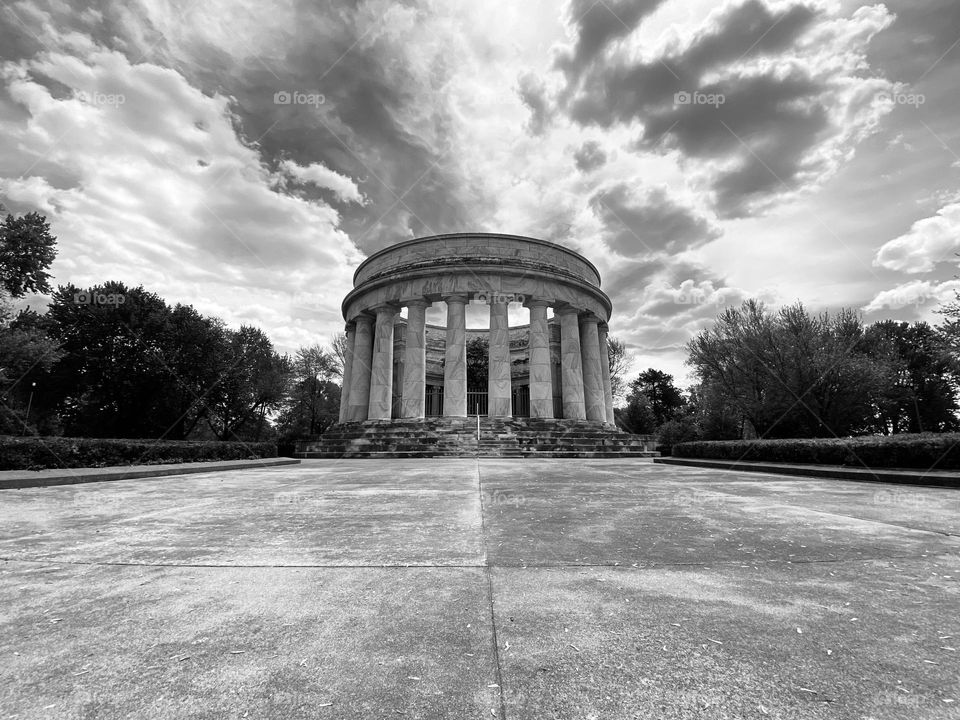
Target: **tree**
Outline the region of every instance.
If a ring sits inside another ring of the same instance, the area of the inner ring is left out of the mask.
[[[12,318],[12,307],[0,292],[0,433],[7,434],[33,433],[38,426],[48,431],[57,425],[52,420],[48,402],[41,402],[49,396],[48,372],[61,356],[59,344],[49,336],[38,321],[39,317],[34,311],[22,311],[16,318]]]
[[[641,393],[648,401],[654,420],[654,425],[659,426],[676,416],[677,412],[685,406],[686,402],[681,392],[673,383],[673,376],[659,370],[649,368],[638,376],[631,384],[631,397]]]
[[[345,332],[336,332],[331,337],[331,342],[332,354],[334,362],[334,375],[342,379],[344,370],[346,366],[347,344],[347,337]]]
[[[51,371],[50,381],[59,397],[58,408],[66,433],[71,435],[101,437],[161,437],[170,427],[169,389],[176,380],[169,367],[173,354],[165,342],[170,309],[160,297],[139,287],[130,289],[120,282],[107,282],[84,293],[72,285],[57,287],[47,312],[51,336],[59,342],[64,354]]]
[[[56,238],[50,234],[50,227],[45,217],[34,211],[18,218],[9,213],[0,227],[0,284],[14,298],[22,297],[28,292],[47,293],[51,291],[49,284],[50,275],[46,271],[55,258],[56,252]]]
[[[268,414],[278,409],[284,400],[291,364],[289,358],[276,353],[271,342],[261,329],[250,326],[242,326],[239,330],[227,330],[225,366],[212,397],[211,414],[205,419],[212,430],[220,440],[261,440],[267,428]]]
[[[486,392],[488,388],[489,348],[487,337],[478,336],[467,340],[466,348],[467,389],[472,392]]]
[[[709,382],[752,426],[760,437],[804,437],[839,436],[866,431],[872,420],[872,399],[879,382],[876,365],[861,350],[863,328],[858,316],[851,310],[842,310],[833,316],[826,312],[812,318],[799,303],[771,315],[759,301],[747,300],[739,309],[727,308],[717,319],[713,327],[702,332],[688,344],[689,363],[703,382]]]
[[[623,399],[626,388],[624,376],[631,363],[632,359],[627,352],[625,343],[618,338],[609,336],[607,342],[611,386],[611,390],[614,401],[618,402]]]
[[[948,337],[923,322],[909,323],[889,320],[875,323],[865,330],[863,348],[874,360],[882,380],[874,404],[876,420],[874,430],[886,434],[903,432],[948,431],[959,429],[957,394],[958,361],[951,353]]]
[[[706,440],[721,440],[738,439],[743,437],[742,414],[726,400],[721,389],[712,382],[702,382],[689,390],[688,406],[699,430],[700,438]]]
[[[277,422],[280,443],[291,447],[297,439],[321,434],[338,421],[339,416],[340,388],[334,381],[337,375],[337,359],[333,351],[329,351],[318,345],[300,348],[292,361],[287,390]]]
[[[626,431],[635,434],[653,434],[656,428],[656,422],[650,402],[644,394],[634,387],[628,395],[625,407],[621,408],[615,408],[615,419],[618,425]]]

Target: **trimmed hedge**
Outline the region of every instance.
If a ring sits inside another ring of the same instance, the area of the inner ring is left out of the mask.
[[[960,469],[960,433],[924,433],[884,436],[866,436],[843,438],[744,440],[722,441],[698,441],[681,443],[673,446],[672,455],[678,458],[693,458],[735,461],[740,460],[878,468],[916,468],[942,470]]]
[[[106,439],[92,438],[0,436],[0,470],[36,470],[50,468],[67,468],[141,465],[226,460],[271,458],[277,456],[277,444],[270,442],[246,443],[227,441],[183,441],[136,439]]]

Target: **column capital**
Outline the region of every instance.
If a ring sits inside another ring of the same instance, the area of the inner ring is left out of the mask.
[[[383,303],[372,307],[368,310],[373,311],[377,315],[389,313],[393,314],[397,314],[400,310],[399,306],[393,303]]]
[[[428,307],[433,303],[423,296],[415,296],[417,297],[406,298],[399,300],[398,305],[406,307]]]
[[[355,321],[352,320],[345,323],[344,328],[344,333],[348,333],[352,331],[355,331],[356,325]]]
[[[580,324],[586,324],[591,323],[599,325],[600,319],[596,315],[591,312],[587,312],[579,315],[578,320]]]
[[[579,315],[581,311],[576,307],[567,303],[563,303],[558,305],[554,307],[554,314],[559,316],[574,314]]]
[[[352,323],[356,326],[363,324],[372,324],[375,320],[375,316],[368,311],[363,311],[357,315],[347,324]]]
[[[469,298],[467,294],[463,293],[454,293],[456,294],[443,295],[441,296],[443,301],[447,303],[459,303],[466,304],[469,302]]]
[[[537,307],[548,307],[552,304],[550,300],[547,299],[537,298],[526,299],[523,305],[528,308]]]

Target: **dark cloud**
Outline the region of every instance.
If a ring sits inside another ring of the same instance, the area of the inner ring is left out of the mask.
[[[591,140],[584,143],[580,148],[575,151],[573,156],[576,165],[579,170],[585,173],[589,172],[603,166],[607,160],[606,154],[602,149],[599,143]]]
[[[481,199],[451,149],[453,123],[442,88],[451,75],[440,52],[432,61],[427,77],[419,68],[421,47],[403,34],[419,32],[420,24],[404,31],[370,14],[369,3],[314,4],[305,0],[296,3],[291,26],[277,30],[277,44],[259,55],[244,47],[239,58],[230,44],[223,46],[202,40],[203,35],[191,36],[189,42],[164,36],[145,15],[136,14],[112,0],[88,3],[86,11],[69,14],[57,5],[48,10],[64,31],[72,27],[125,54],[133,62],[149,62],[175,69],[205,93],[230,96],[238,130],[248,143],[255,144],[265,165],[274,170],[283,158],[294,158],[301,165],[318,163],[358,183],[369,204],[340,207],[340,224],[367,254],[412,235],[464,229]],[[323,104],[276,104],[276,92],[295,92],[323,95]],[[32,54],[37,51],[26,30],[15,34],[17,52]],[[402,6],[416,12],[419,24],[430,22],[428,11],[409,1]],[[306,194],[322,202],[330,199],[329,191],[315,187]]]
[[[804,3],[771,7],[759,0],[749,0],[712,17],[708,25],[689,40],[664,52],[661,56],[641,62],[615,58],[607,63],[591,63],[579,77],[568,71],[566,88],[557,95],[560,109],[579,125],[605,128],[636,123],[642,127],[635,150],[678,150],[682,157],[715,162],[709,178],[715,205],[721,217],[741,217],[763,207],[770,198],[797,188],[808,170],[827,170],[829,165],[811,166],[811,152],[848,128],[849,117],[832,116],[829,101],[836,89],[831,78],[799,64],[753,64],[748,71],[742,63],[782,54],[795,46],[823,18],[818,10]],[[598,31],[592,36],[607,42],[614,37]],[[646,15],[637,13],[636,22],[641,23]]]
[[[519,78],[518,93],[522,102],[530,109],[531,113],[526,129],[533,135],[542,135],[551,119],[553,111],[548,100],[545,84],[532,73],[525,73]]]
[[[556,58],[555,65],[570,77],[576,77],[614,40],[628,35],[639,26],[642,19],[651,13],[661,4],[663,0],[583,0],[572,0],[567,9],[570,24],[575,28],[577,37],[572,49],[561,51]]]
[[[593,211],[604,223],[603,239],[606,245],[616,253],[629,257],[663,253],[675,254],[701,245],[719,236],[720,231],[704,218],[670,198],[663,187],[650,188],[641,193],[635,193],[627,184],[621,184],[594,195],[590,201]]]

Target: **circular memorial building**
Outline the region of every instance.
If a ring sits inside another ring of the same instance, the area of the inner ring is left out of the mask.
[[[620,432],[615,428],[607,348],[607,324],[613,306],[601,288],[598,270],[586,258],[560,245],[533,238],[487,233],[459,233],[425,237],[403,242],[373,254],[356,269],[353,289],[343,301],[342,310],[346,325],[346,350],[339,423],[317,440],[300,443],[301,457],[440,455],[600,455],[647,454],[643,439]]]

